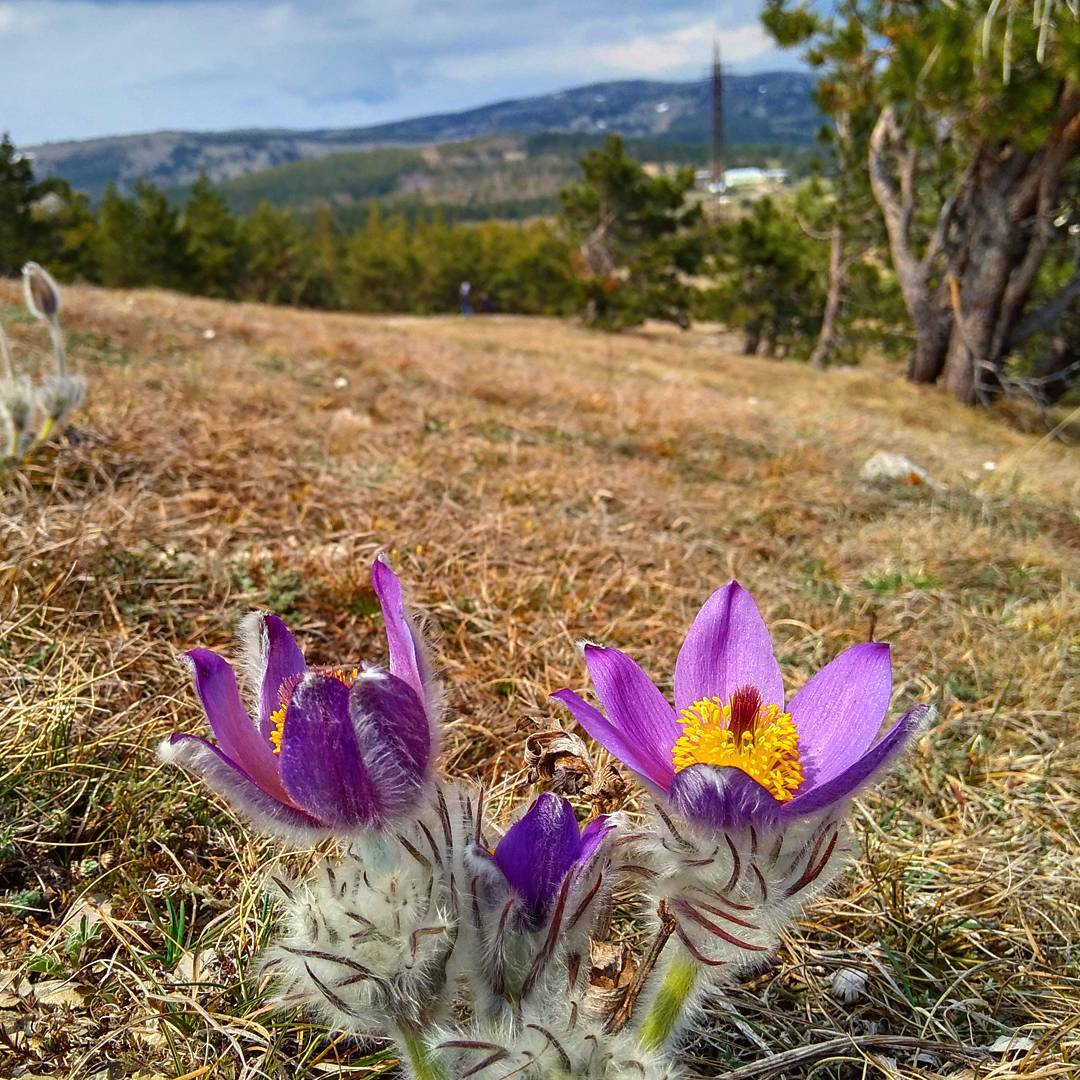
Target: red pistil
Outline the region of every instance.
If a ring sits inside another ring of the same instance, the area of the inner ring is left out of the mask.
[[[744,733],[753,733],[756,719],[762,704],[762,696],[756,688],[751,686],[745,686],[736,690],[732,695],[730,701],[730,715],[729,728],[738,745]]]

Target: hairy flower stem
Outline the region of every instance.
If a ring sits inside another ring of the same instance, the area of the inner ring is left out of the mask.
[[[0,361],[2,361],[2,368],[0,368],[0,376],[13,381],[15,377],[15,369],[6,335],[0,326]]]
[[[411,1073],[415,1080],[450,1080],[440,1063],[433,1057],[431,1052],[424,1042],[419,1030],[410,1023],[400,1022],[397,1027],[395,1037],[403,1058],[408,1064]]]
[[[47,321],[56,363],[56,374],[63,377],[66,373],[66,353],[63,333],[56,318],[52,318]]]
[[[681,955],[668,966],[658,991],[640,1025],[639,1040],[644,1049],[658,1051],[668,1043],[679,1025],[698,980],[698,968],[686,955]]]

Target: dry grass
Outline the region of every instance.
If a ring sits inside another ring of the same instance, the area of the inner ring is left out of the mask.
[[[285,614],[316,661],[383,654],[367,565],[383,544],[432,621],[453,704],[445,768],[501,780],[501,795],[524,783],[521,724],[554,713],[547,692],[585,681],[573,641],[585,635],[625,647],[666,680],[687,621],[712,588],[737,574],[762,603],[791,686],[868,631],[894,644],[897,710],[919,699],[939,702],[939,719],[902,774],[857,812],[866,856],[765,973],[730,995],[695,1052],[707,1077],[794,1048],[823,1045],[824,1061],[779,1059],[745,1075],[1067,1077],[1079,1067],[1080,755],[1076,748],[1080,467],[1073,451],[872,370],[828,373],[734,356],[725,343],[655,332],[610,339],[544,320],[375,319],[309,314],[143,293],[72,289],[67,296],[74,365],[91,377],[91,400],[75,440],[1,482],[0,532],[0,1076],[265,1078],[374,1075],[390,1067],[385,1052],[275,1012],[247,964],[273,927],[258,887],[275,848],[252,840],[213,797],[153,757],[159,736],[200,727],[199,707],[173,656],[193,644],[227,648],[236,616],[256,605]],[[944,485],[871,491],[856,482],[859,465],[877,448],[900,450]],[[828,995],[833,972],[845,966],[868,973],[867,991],[851,1006]],[[16,291],[0,285],[0,315],[19,344],[38,342],[39,327],[13,321]],[[984,1050],[1014,1034],[1026,1052]]]

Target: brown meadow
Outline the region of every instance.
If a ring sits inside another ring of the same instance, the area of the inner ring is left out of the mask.
[[[830,899],[815,906],[774,963],[715,1004],[693,1053],[701,1076],[1070,1077],[1080,1061],[1080,752],[1077,741],[1080,462],[1073,447],[911,385],[880,366],[826,372],[739,356],[727,337],[653,331],[610,337],[548,319],[357,317],[196,300],[162,292],[65,291],[72,366],[88,377],[91,397],[68,440],[0,479],[0,1075],[114,1078],[373,1076],[394,1068],[388,1053],[276,1009],[251,962],[274,925],[260,886],[271,865],[304,860],[250,837],[218,799],[154,757],[158,739],[205,722],[175,654],[197,644],[229,651],[234,621],[253,606],[277,610],[318,663],[382,657],[383,645],[367,567],[383,548],[430,621],[451,704],[443,755],[446,771],[488,782],[504,814],[531,789],[521,747],[533,723],[563,717],[548,692],[588,682],[574,643],[585,636],[627,649],[665,686],[691,616],[712,590],[737,575],[761,604],[791,688],[851,643],[871,637],[893,643],[896,710],[933,700],[939,716],[903,769],[854,814],[865,852]],[[904,452],[928,471],[933,482],[868,488],[857,473],[877,449]],[[0,285],[0,314],[19,352],[46,346],[38,326],[16,318],[17,289]],[[829,991],[839,970],[864,972],[866,987],[848,1004]]]

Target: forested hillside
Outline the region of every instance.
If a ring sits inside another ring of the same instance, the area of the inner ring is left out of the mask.
[[[710,86],[707,81],[661,82],[638,80],[594,84],[545,95],[501,102],[461,112],[433,115],[369,127],[305,131],[259,130],[204,133],[171,131],[27,146],[40,176],[61,176],[96,199],[111,181],[127,188],[138,178],[169,188],[192,183],[201,172],[218,182],[276,166],[353,149],[387,146],[415,146],[509,134],[530,134],[549,131],[602,135],[615,130],[629,137],[648,137],[676,143],[706,144],[710,121]],[[806,72],[790,71],[728,77],[726,85],[726,126],[730,143],[805,145],[811,144],[823,119],[812,99],[813,79]]]
[[[217,190],[235,213],[248,214],[262,202],[308,214],[327,207],[341,226],[354,227],[365,221],[368,201],[376,198],[386,208],[414,218],[438,208],[451,218],[468,220],[519,219],[558,212],[560,190],[579,176],[581,154],[604,144],[604,135],[545,132],[527,136],[500,136],[417,148],[389,147],[345,152],[280,166],[217,184]],[[782,166],[795,178],[811,172],[826,157],[818,147],[749,144],[730,150],[727,164]],[[662,169],[707,163],[708,151],[705,143],[675,143],[655,137],[626,139],[627,151],[637,160]],[[173,191],[177,199],[185,197],[188,187]]]

